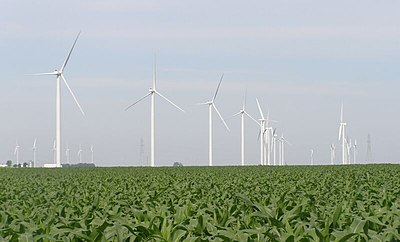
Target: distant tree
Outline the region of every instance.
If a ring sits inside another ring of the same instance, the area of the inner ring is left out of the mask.
[[[9,167],[13,166],[12,165],[12,160],[7,160],[6,165]]]
[[[30,165],[26,162],[24,162],[23,165],[24,168],[28,167]]]
[[[174,162],[173,165],[175,167],[181,167],[184,165],[182,163],[178,162]]]

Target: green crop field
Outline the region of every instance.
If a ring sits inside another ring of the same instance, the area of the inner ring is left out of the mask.
[[[400,241],[400,165],[355,165],[354,166],[272,167],[199,167],[159,168],[75,168],[53,169],[0,169],[0,241],[191,241]]]

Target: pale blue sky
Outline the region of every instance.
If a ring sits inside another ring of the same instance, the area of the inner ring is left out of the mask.
[[[314,159],[317,164],[328,163],[330,155],[329,147],[332,142],[339,146],[337,139],[340,105],[343,100],[349,137],[358,141],[360,161],[365,159],[367,134],[371,132],[374,161],[379,162],[397,162],[400,155],[399,105],[400,27],[400,1],[305,1],[185,1],[181,0],[163,1],[0,1],[0,152],[0,162],[14,158],[15,138],[20,141],[22,161],[33,159],[31,148],[34,137],[38,137],[38,160],[52,162],[51,150],[55,132],[55,80],[50,77],[31,77],[23,74],[50,71],[60,67],[78,31],[83,31],[66,70],[65,75],[87,114],[86,118],[82,117],[69,94],[63,88],[63,149],[68,141],[71,148],[71,160],[77,160],[76,153],[81,142],[85,150],[84,159],[88,160],[90,144],[94,143],[96,164],[101,165],[139,165],[140,137],[145,141],[145,153],[149,155],[149,141],[150,101],[146,100],[127,112],[123,109],[132,102],[146,94],[151,84],[153,52],[158,53],[158,90],[187,111],[185,115],[158,98],[156,126],[157,137],[156,164],[169,165],[176,161],[189,165],[207,165],[208,135],[208,116],[206,107],[194,105],[211,98],[222,71],[226,74],[216,103],[231,129],[228,133],[219,120],[214,119],[214,160],[216,165],[240,164],[240,120],[231,116],[240,109],[245,87],[248,87],[248,111],[258,118],[255,97],[259,98],[265,111],[270,110],[271,118],[278,120],[276,127],[294,145],[286,148],[286,159],[291,164],[306,164],[309,160],[310,149],[314,149]],[[250,164],[258,164],[259,150],[256,125],[247,120],[247,159]]]

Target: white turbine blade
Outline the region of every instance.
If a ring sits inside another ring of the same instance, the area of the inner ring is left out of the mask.
[[[341,105],[340,121],[342,124],[343,122],[343,102]]]
[[[243,112],[252,120],[256,123],[258,124],[256,125],[260,125],[260,123],[255,119],[246,111]]]
[[[34,139],[33,148],[36,148],[36,144],[37,140],[36,138]]]
[[[214,103],[212,103],[212,105],[215,110],[223,123],[228,131],[230,131],[230,130],[222,116],[218,110]]]
[[[207,102],[202,102],[204,103],[198,103],[195,105],[209,105],[211,103]]]
[[[81,33],[81,32],[80,30],[75,40],[69,53],[61,68],[60,69],[61,74],[64,70],[70,58],[72,52],[79,37]]]
[[[83,115],[84,117],[85,115],[85,114],[82,108],[73,92],[66,80],[63,75],[64,74],[61,74],[61,78],[62,78],[69,91],[78,107]]]
[[[15,147],[14,154],[15,155],[17,153],[18,149],[18,147]]]
[[[156,53],[154,53],[154,57],[153,70],[153,89],[156,89]]]
[[[125,110],[126,111],[133,106],[141,101],[153,93],[150,92],[135,102],[128,106]]]
[[[224,72],[221,77],[218,85],[216,91],[212,100],[213,102],[215,100],[219,90],[222,80],[224,76]]]
[[[94,152],[94,148],[92,144],[91,147],[91,152]]]
[[[233,115],[233,117],[237,116],[243,113],[241,112],[243,111],[239,111],[239,112]]]
[[[342,135],[342,130],[343,126],[341,125],[340,124],[339,131],[339,136],[338,140],[340,140]]]
[[[26,74],[26,75],[35,76],[51,75],[57,75],[57,71],[53,71],[55,72],[41,73]]]
[[[243,106],[242,109],[245,110],[247,99],[247,88],[246,88],[243,102]]]
[[[256,98],[257,105],[262,119],[264,120],[265,119],[262,111],[259,103],[258,99]]]
[[[182,111],[182,112],[186,112],[184,110],[171,101],[160,93],[161,92],[155,91],[155,93],[161,97],[174,106],[178,109]]]

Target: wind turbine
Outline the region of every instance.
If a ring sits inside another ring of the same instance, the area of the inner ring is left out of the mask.
[[[310,157],[310,161],[311,165],[314,165],[314,151],[315,150],[311,149]]]
[[[233,116],[241,115],[241,165],[244,166],[245,164],[245,115],[246,115],[255,122],[256,122],[258,126],[260,124],[245,110],[246,102],[246,93],[244,97],[242,109],[237,113]]]
[[[260,131],[260,151],[261,149],[260,156],[260,164],[263,165],[264,165],[265,159],[265,149],[264,151],[265,145],[264,147],[265,143],[264,138],[265,138],[264,134],[265,130],[265,124],[266,120],[264,117],[261,107],[257,98],[256,99],[257,104],[260,114],[261,118],[259,119]]]
[[[91,162],[93,165],[94,161],[94,147],[92,143],[90,150],[91,150]]]
[[[53,161],[56,165],[56,161],[57,157],[56,158],[57,154],[56,156],[57,152],[56,153],[57,149],[56,146],[56,142],[54,139],[52,151],[53,151]]]
[[[358,152],[357,141],[356,139],[355,139],[353,147],[353,164],[356,164],[356,157]]]
[[[18,143],[18,139],[16,142],[15,151],[14,149],[14,154],[16,157],[17,167],[19,167],[19,151],[20,147]]]
[[[347,138],[346,141],[346,150],[347,154],[346,159],[346,164],[351,164],[351,150],[352,144],[351,139]]]
[[[126,108],[125,111],[132,107],[136,104],[138,103],[149,96],[151,96],[151,167],[155,167],[155,96],[157,95],[159,96],[171,104],[175,107],[183,112],[185,111],[182,109],[167,98],[159,92],[156,88],[156,59],[154,56],[153,75],[153,79],[152,86],[149,90],[149,93],[144,96]]]
[[[209,109],[209,166],[212,166],[213,164],[213,140],[212,129],[213,131],[212,122],[212,110],[214,109],[223,123],[227,130],[230,131],[230,130],[219,111],[218,110],[215,104],[215,100],[217,96],[220,86],[224,76],[224,74],[222,74],[218,85],[215,93],[211,100],[203,103],[200,103],[200,105],[208,105]]]
[[[334,163],[335,157],[335,145],[333,144],[332,143],[330,147],[331,155],[331,165],[335,164]]]
[[[290,146],[290,142],[288,142],[284,137],[282,133],[281,136],[279,140],[280,144],[280,165],[282,165],[286,164],[285,162],[284,155],[285,155],[284,151],[284,147],[285,143],[289,144]]]
[[[32,148],[33,152],[33,167],[36,167],[36,151],[37,149],[36,144],[37,140],[35,137]]]
[[[69,146],[67,143],[66,151],[65,155],[66,153],[67,164],[70,164],[70,151]]]
[[[276,144],[277,138],[276,129],[277,128],[273,129],[271,136],[272,134],[272,141],[273,157],[273,163],[275,167],[276,163]]]
[[[69,91],[78,107],[83,115],[86,116],[81,106],[76,97],[65,78],[63,74],[67,64],[81,32],[79,32],[74,42],[68,55],[60,69],[61,70],[55,70],[54,72],[44,73],[32,74],[35,75],[51,75],[56,76],[56,160],[55,158],[56,167],[61,167],[61,79]]]
[[[79,162],[82,163],[82,148],[80,143],[79,148],[79,149],[77,153],[79,157]]]
[[[342,138],[342,163],[343,165],[347,163],[346,158],[346,145],[345,130],[345,126],[347,125],[343,120],[343,103],[341,106],[340,120],[339,133],[339,142]]]

